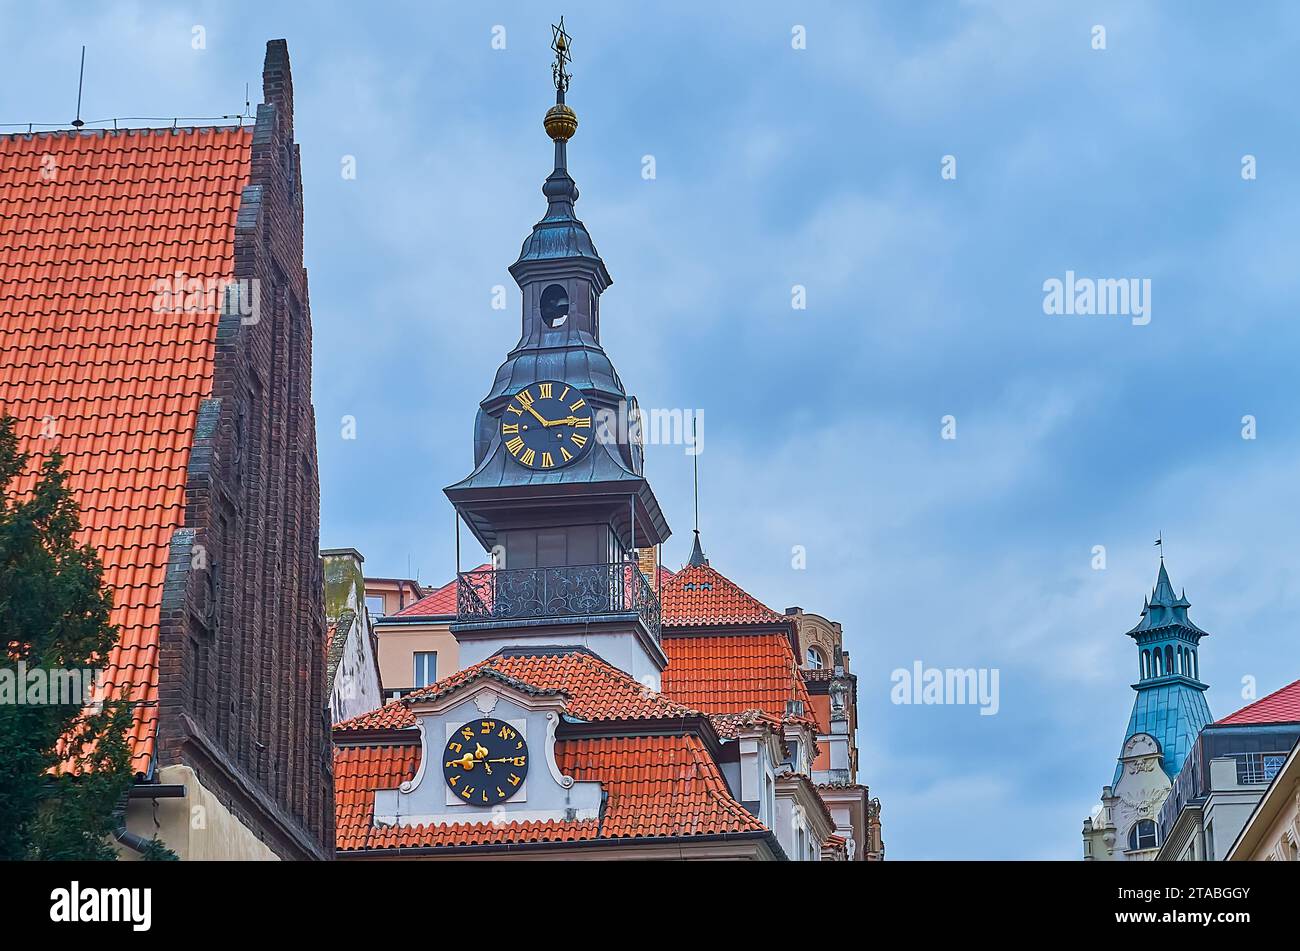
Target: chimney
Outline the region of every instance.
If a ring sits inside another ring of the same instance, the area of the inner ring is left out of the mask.
[[[656,571],[658,564],[657,551],[655,547],[637,549],[637,560],[640,571],[652,586],[657,584]]]
[[[363,567],[364,558],[356,548],[323,549],[320,553],[323,564],[323,577],[326,619],[333,621],[345,610],[351,610],[359,615],[364,604],[365,594]]]

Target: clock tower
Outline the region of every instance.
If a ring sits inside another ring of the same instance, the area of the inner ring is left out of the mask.
[[[1190,602],[1173,588],[1162,554],[1155,586],[1145,602],[1138,622],[1127,634],[1136,642],[1139,679],[1131,686],[1137,694],[1111,783],[1103,787],[1100,802],[1083,826],[1085,860],[1146,860],[1155,858],[1160,846],[1159,812],[1201,731],[1212,719],[1204,694],[1209,686],[1200,678],[1199,643],[1207,634],[1189,618]]]
[[[541,187],[548,206],[509,269],[523,298],[521,336],[498,370],[489,392],[479,404],[474,431],[474,469],[466,478],[444,490],[462,521],[492,557],[491,570],[458,573],[456,635],[465,667],[503,648],[581,644],[656,689],[666,660],[659,645],[660,609],[653,581],[640,572],[635,553],[661,544],[671,533],[644,473],[639,413],[601,345],[600,298],[613,281],[575,207],[579,192],[567,166],[567,144],[577,130],[578,118],[566,102],[572,43],[562,23],[553,29],[555,101],[542,122],[554,145],[554,168]]]

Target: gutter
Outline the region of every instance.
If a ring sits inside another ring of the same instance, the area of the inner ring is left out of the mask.
[[[183,798],[188,792],[183,784],[136,783],[130,787],[119,802],[113,813],[116,820],[113,831],[113,837],[119,844],[141,855],[150,847],[152,840],[128,831],[126,827],[126,813],[129,800],[145,798],[156,800],[160,798]]]

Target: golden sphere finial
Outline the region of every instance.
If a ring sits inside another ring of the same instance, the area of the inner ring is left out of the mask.
[[[567,141],[575,134],[578,124],[578,119],[575,112],[567,105],[559,103],[549,109],[544,118],[544,127],[549,137],[557,141]]]

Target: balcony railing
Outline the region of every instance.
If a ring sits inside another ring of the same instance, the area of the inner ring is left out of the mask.
[[[660,639],[661,614],[659,601],[653,589],[634,563],[471,571],[459,573],[457,584],[457,622],[515,621],[576,618],[612,614],[636,614],[657,643]]]

